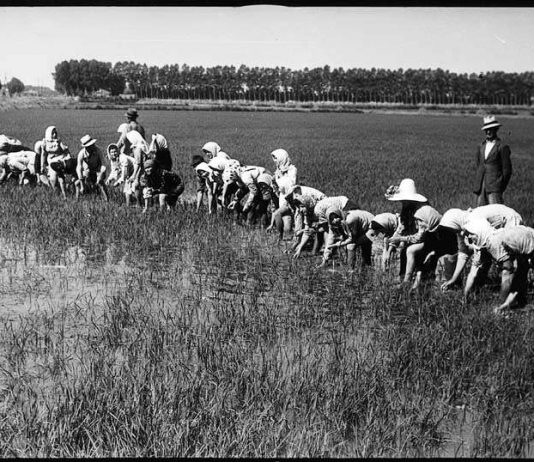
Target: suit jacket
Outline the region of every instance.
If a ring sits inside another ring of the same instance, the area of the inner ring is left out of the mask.
[[[485,159],[485,151],[486,141],[482,142],[477,149],[475,160],[476,171],[473,191],[476,195],[481,193],[483,181],[487,193],[504,193],[512,174],[512,168],[510,156],[511,152],[509,146],[502,144],[498,137],[496,142],[489,154],[487,159]]]

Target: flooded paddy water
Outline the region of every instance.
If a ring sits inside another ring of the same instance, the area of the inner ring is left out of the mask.
[[[126,296],[132,300],[157,314],[173,313],[181,320],[180,327],[191,332],[193,336],[212,335],[215,330],[222,328],[231,336],[231,330],[236,326],[237,339],[249,350],[250,360],[249,366],[299,380],[311,373],[310,367],[322,369],[322,374],[331,374],[328,358],[331,354],[345,356],[356,355],[361,363],[387,360],[375,337],[385,327],[376,319],[371,293],[385,283],[377,272],[348,272],[338,260],[328,269],[318,272],[312,268],[317,262],[315,257],[305,257],[296,263],[286,251],[288,243],[278,243],[275,238],[261,232],[232,225],[234,242],[220,245],[216,250],[218,261],[190,246],[171,247],[142,253],[114,243],[70,245],[50,248],[27,242],[5,239],[0,241],[0,325],[18,325],[28,315],[37,316],[62,312],[65,339],[78,343],[82,325],[113,317],[113,298]],[[472,449],[471,421],[451,407],[448,425],[453,425],[448,441],[435,453],[441,455],[468,455]],[[218,367],[202,357],[202,351],[175,359],[186,368]],[[70,359],[72,371],[84,366],[84,357],[79,352],[77,358]],[[120,367],[126,360],[123,352],[116,357],[115,367]],[[35,364],[28,360],[26,374],[36,373]],[[404,313],[392,311],[394,318],[402,323]],[[377,266],[381,250],[378,242],[374,259]],[[49,377],[41,386],[43,390],[52,386]],[[0,380],[0,386],[9,387],[9,380]],[[262,336],[264,341],[260,345],[254,335]],[[235,326],[225,324],[230,317]]]

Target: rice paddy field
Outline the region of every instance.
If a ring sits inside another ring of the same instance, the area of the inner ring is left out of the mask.
[[[190,160],[206,141],[217,141],[226,152],[243,163],[273,167],[269,152],[284,147],[298,168],[300,181],[331,195],[347,195],[373,214],[397,209],[382,196],[388,186],[408,176],[439,211],[475,205],[471,187],[475,147],[482,140],[481,117],[375,114],[142,111],[139,119],[149,133],[161,132],[169,141],[176,168],[187,184],[178,208],[168,214],[125,207],[120,193],[113,190],[109,204],[89,195],[76,202],[72,194],[66,202],[44,187],[18,187],[13,183],[0,185],[0,457],[139,457],[143,456],[278,457],[534,457],[534,315],[527,309],[505,318],[492,314],[497,292],[489,288],[463,304],[461,290],[442,293],[435,287],[411,296],[395,288],[395,274],[381,273],[378,269],[347,271],[337,259],[326,269],[316,270],[317,257],[307,256],[295,261],[273,234],[236,224],[226,216],[194,213],[195,182]],[[74,153],[79,149],[79,138],[88,132],[102,148],[115,141],[124,111],[38,110],[0,111],[0,132],[17,137],[30,146],[53,124]],[[514,173],[504,201],[523,215],[527,225],[534,225],[533,185],[534,137],[531,118],[502,117],[501,137],[511,145]]]

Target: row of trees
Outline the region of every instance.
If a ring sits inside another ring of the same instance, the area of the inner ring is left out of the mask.
[[[54,74],[56,90],[69,95],[83,95],[102,88],[110,91],[112,95],[119,95],[126,87],[140,97],[188,99],[275,101],[283,102],[294,101],[373,102],[415,104],[489,104],[530,105],[534,92],[534,72],[508,73],[499,71],[480,74],[459,74],[440,69],[350,69],[323,67],[294,70],[284,67],[273,68],[240,66],[222,66],[208,67],[173,64],[160,67],[126,61],[113,64],[90,60],[71,60],[59,63]]]

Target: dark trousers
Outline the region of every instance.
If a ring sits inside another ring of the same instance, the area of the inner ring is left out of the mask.
[[[483,179],[481,190],[477,196],[476,205],[477,207],[486,205],[491,204],[504,204],[502,192],[494,192],[490,193],[486,192],[485,183]]]

